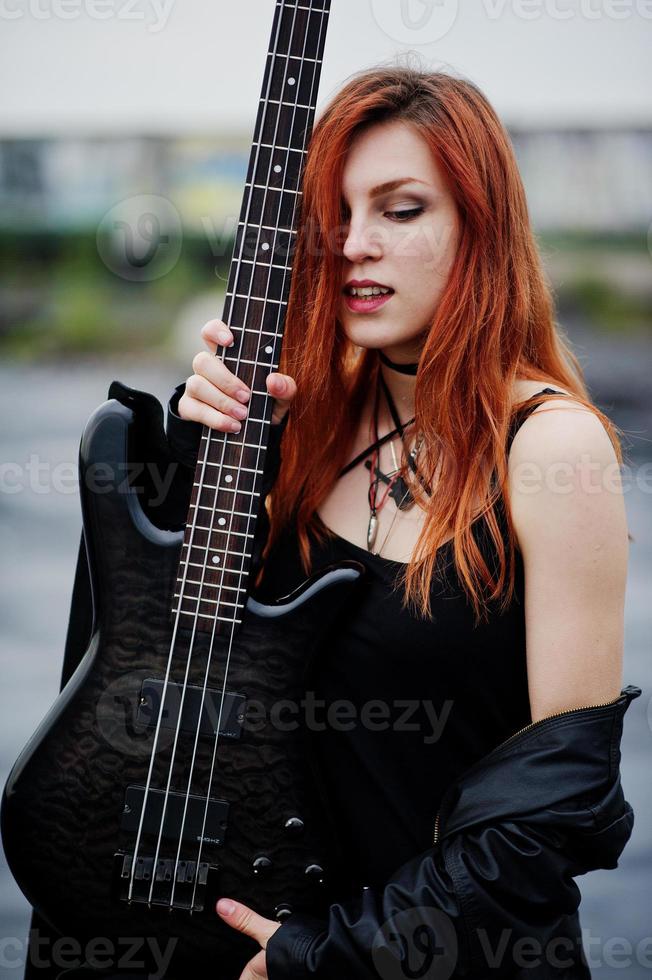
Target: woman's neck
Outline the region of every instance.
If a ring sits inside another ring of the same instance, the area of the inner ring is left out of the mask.
[[[405,372],[402,368],[418,362],[418,353],[411,352],[394,348],[386,348],[382,350],[386,360],[380,360],[379,368],[392,397],[401,421],[406,422],[414,416],[414,409],[416,378],[414,374]],[[395,367],[387,365],[388,359]]]

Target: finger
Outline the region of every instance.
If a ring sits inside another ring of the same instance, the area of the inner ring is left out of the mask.
[[[273,409],[272,420],[274,423],[279,422],[284,418],[297,391],[297,385],[292,377],[278,373],[273,373],[267,376],[266,383],[269,394],[273,396],[275,400]]]
[[[207,351],[199,351],[193,359],[192,366],[195,373],[205,378],[219,389],[231,397],[244,403],[249,400],[250,392],[246,384],[236,377],[219,357],[212,355]],[[242,398],[239,397],[239,393],[243,393]]]
[[[276,931],[280,923],[264,918],[245,905],[230,899],[220,899],[216,907],[218,913],[223,920],[237,930],[255,939],[264,949],[268,940]]]
[[[248,408],[237,400],[231,397],[200,375],[195,374],[188,378],[186,382],[184,394],[178,403],[181,411],[181,402],[184,397],[207,405],[212,408],[237,420],[242,421],[247,417]],[[184,409],[188,407],[184,403]]]
[[[201,329],[200,333],[210,351],[216,352],[217,346],[231,346],[234,342],[233,334],[228,325],[218,318],[214,318],[206,322]]]

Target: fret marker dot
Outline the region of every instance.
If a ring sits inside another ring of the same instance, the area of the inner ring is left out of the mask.
[[[225,526],[226,522],[225,518],[222,517],[218,519],[218,524],[223,526],[224,524]]]
[[[274,171],[275,173],[279,173],[283,170],[282,169],[281,165],[278,164],[274,166]]]
[[[216,555],[212,557],[212,563],[217,564],[219,564],[220,560],[220,557]]]
[[[295,84],[296,80],[294,77],[290,77],[288,80],[288,85],[292,86]]]
[[[273,353],[273,347],[271,346],[267,346],[265,349],[265,353],[269,354]]]
[[[227,475],[225,478],[225,482],[229,483],[232,482],[233,478],[231,475]]]
[[[269,243],[265,242],[264,242],[261,247],[263,251],[265,251],[269,250],[270,246]]]

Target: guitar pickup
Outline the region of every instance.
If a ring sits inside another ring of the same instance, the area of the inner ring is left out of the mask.
[[[183,699],[184,685],[168,682],[166,690],[161,719],[161,728],[176,729],[179,722],[179,711],[183,697],[180,731],[195,734],[198,728],[201,735],[216,736],[223,691],[208,689],[187,685]],[[137,723],[146,728],[155,728],[161,709],[165,685],[161,680],[149,678],[142,682],[137,714]],[[225,692],[219,736],[230,739],[239,739],[242,732],[246,699],[244,695],[231,692]]]
[[[160,830],[163,838],[190,840],[222,847],[228,820],[229,805],[227,801],[175,792],[167,792],[149,788],[143,823],[143,832],[158,835]],[[144,786],[129,785],[126,790],[121,822],[122,829],[135,834],[138,830],[145,794]],[[165,817],[161,832],[161,823],[166,796]]]

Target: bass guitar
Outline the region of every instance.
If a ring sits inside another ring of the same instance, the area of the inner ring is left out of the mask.
[[[365,574],[360,562],[345,562],[321,569],[290,594],[264,604],[256,600],[249,585],[254,531],[260,508],[261,480],[270,434],[272,402],[264,384],[267,374],[278,369],[300,209],[302,168],[312,127],[329,13],[330,0],[279,0],[276,6],[222,320],[230,324],[236,344],[219,355],[252,391],[248,417],[237,435],[203,428],[187,511],[177,530],[161,525],[145,507],[137,486],[124,480],[131,460],[165,443],[161,411],[144,410],[143,401],[117,382],[87,423],[80,443],[79,474],[84,546],[92,583],[93,631],[85,654],[12,769],[1,804],[3,840],[12,872],[39,916],[61,935],[85,942],[97,937],[139,941],[142,948],[175,944],[167,978],[236,978],[259,945],[224,924],[214,910],[218,897],[228,895],[281,922],[296,909],[318,915],[330,905],[341,871],[336,837],[307,743],[305,726],[279,723],[278,703],[300,703],[315,659]]]

